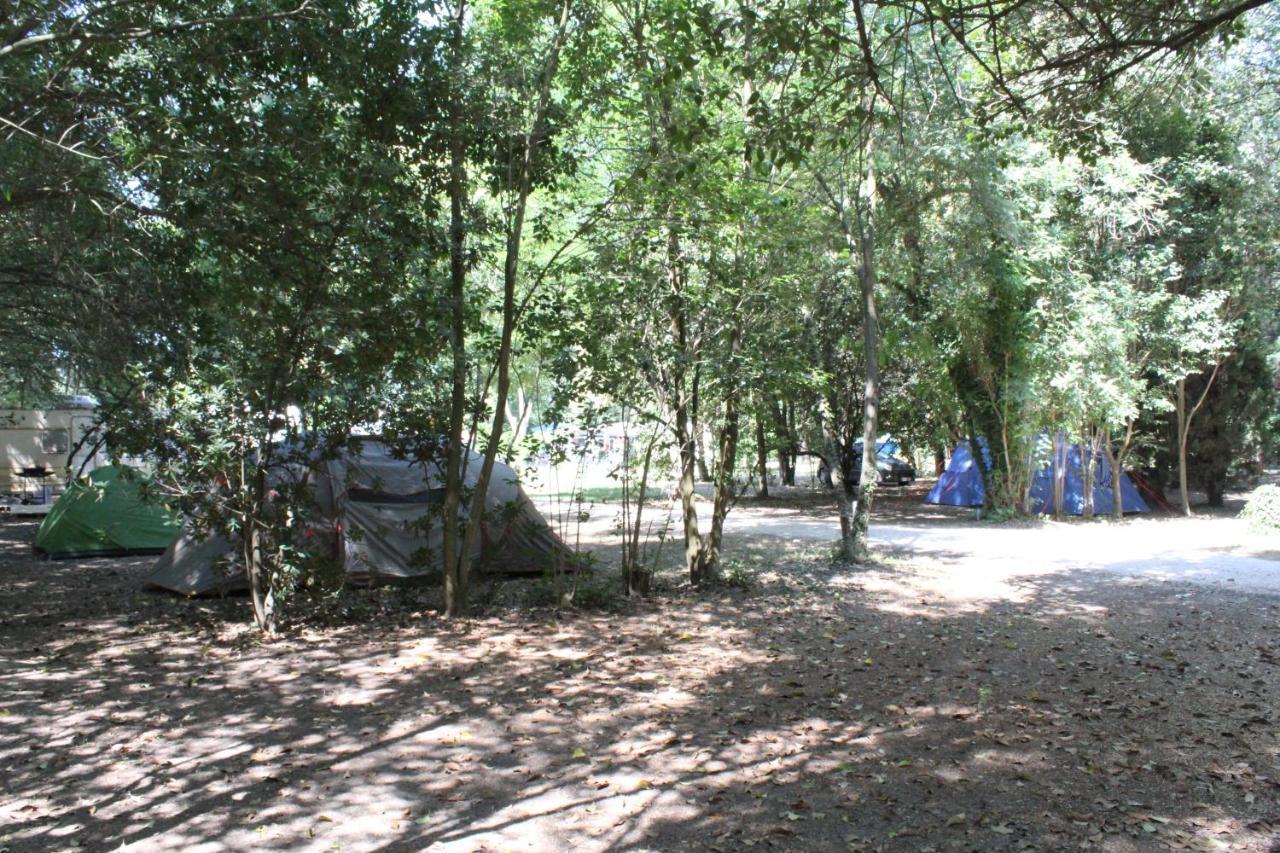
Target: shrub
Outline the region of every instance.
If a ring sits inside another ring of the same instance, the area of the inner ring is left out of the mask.
[[[725,586],[747,591],[753,590],[756,582],[756,572],[747,564],[741,560],[732,559],[722,561],[721,566],[720,582]]]
[[[1272,485],[1266,485],[1258,488],[1252,493],[1241,516],[1248,521],[1251,528],[1260,532],[1267,532],[1271,533],[1280,532],[1280,486]]]
[[[548,575],[538,579],[529,587],[526,601],[530,607],[571,607],[576,610],[587,610],[613,612],[623,609],[628,601],[615,574],[591,572],[588,567],[574,576],[562,576],[558,580]]]

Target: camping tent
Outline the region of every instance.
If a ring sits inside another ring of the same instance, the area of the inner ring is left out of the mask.
[[[438,465],[400,458],[382,442],[363,440],[358,451],[346,451],[330,459],[317,459],[286,474],[298,477],[308,486],[316,504],[308,526],[310,549],[337,557],[353,582],[424,576],[441,572],[442,527],[439,514],[445,491],[444,473]],[[573,554],[554,532],[518,484],[514,470],[497,461],[487,492],[485,520],[473,559],[481,566],[512,574],[539,574],[556,566],[573,568]],[[147,582],[182,594],[203,594],[232,591],[247,586],[243,571],[236,564],[233,544],[215,535],[202,540],[189,527],[161,557]],[[474,452],[468,457],[464,483],[468,489],[476,486],[483,458]]]
[[[1046,434],[1037,439],[1037,459],[1040,463],[1035,470],[1030,491],[1030,511],[1035,514],[1052,513],[1054,484],[1059,475],[1063,478],[1063,512],[1080,516],[1084,510],[1083,453],[1079,444],[1067,445],[1061,436],[1052,441]],[[955,448],[950,463],[926,498],[925,503],[972,507],[984,505],[984,493],[982,480],[967,442],[963,442]],[[1096,451],[1093,495],[1094,511],[1099,514],[1109,513],[1113,506],[1113,493],[1110,467],[1100,451]],[[1122,512],[1148,512],[1149,508],[1126,475],[1121,471],[1120,491]],[[978,439],[986,469],[991,470],[990,455],[984,439]]]
[[[1036,471],[1029,494],[1031,512],[1035,514],[1048,514],[1054,512],[1054,482],[1059,477],[1063,478],[1062,509],[1066,514],[1083,515],[1085,500],[1083,465],[1084,452],[1079,444],[1066,445],[1061,437],[1052,443],[1046,436],[1040,436],[1038,458],[1048,458]],[[1096,514],[1107,514],[1113,510],[1114,493],[1110,466],[1100,449],[1095,451],[1094,466],[1093,509]],[[1122,512],[1150,512],[1149,508],[1125,473],[1120,471],[1120,495]]]
[[[969,507],[983,506],[984,500],[984,490],[981,475],[977,468],[968,442],[962,442],[954,448],[950,462],[926,497],[925,503]],[[979,437],[978,442],[984,461],[985,467],[990,471],[991,463],[989,451],[983,438]]]
[[[122,476],[122,469],[115,466],[103,466],[95,470],[87,477],[73,483],[58,499],[44,518],[34,541],[34,548],[53,558],[158,553],[166,549],[178,534],[180,525],[177,518],[165,508],[144,501],[136,482]]]

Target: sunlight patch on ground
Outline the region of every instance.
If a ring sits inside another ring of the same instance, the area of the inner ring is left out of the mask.
[[[973,572],[959,572],[933,568],[926,564],[908,563],[885,569],[865,571],[858,574],[856,580],[861,589],[873,597],[876,607],[886,612],[907,616],[940,617],[982,612],[999,602],[1026,603],[1034,596],[1035,590],[1018,582],[1019,576],[994,573],[983,576]]]

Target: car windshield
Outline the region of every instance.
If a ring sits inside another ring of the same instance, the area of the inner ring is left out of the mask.
[[[895,456],[899,449],[896,441],[890,438],[877,440],[877,457],[884,459]],[[857,439],[854,444],[856,450],[860,455],[863,445],[863,439]]]

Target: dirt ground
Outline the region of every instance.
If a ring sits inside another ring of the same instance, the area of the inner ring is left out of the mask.
[[[269,642],[249,630],[244,599],[189,601],[140,590],[151,559],[41,562],[28,553],[34,524],[10,521],[0,531],[0,850],[818,850],[1280,850],[1280,598],[1267,592],[1090,566],[1018,573],[951,555],[888,545],[870,570],[831,564],[823,537],[765,535],[735,528],[727,555],[736,585],[698,593],[667,573],[652,601],[612,602],[595,580],[580,589],[577,611],[511,605],[540,591],[537,582],[512,582],[489,589],[481,616],[464,622],[440,619],[435,588],[352,590]],[[1002,532],[963,513],[921,510],[911,492],[885,500],[879,510],[889,526]],[[830,526],[830,510],[817,500],[743,504],[741,514]],[[584,538],[607,540],[609,507],[601,507]],[[1056,544],[1021,556],[1031,568],[1053,557]],[[1149,520],[1127,529],[1158,540],[1162,521]],[[1056,535],[1058,544],[1090,532],[1077,524]]]

